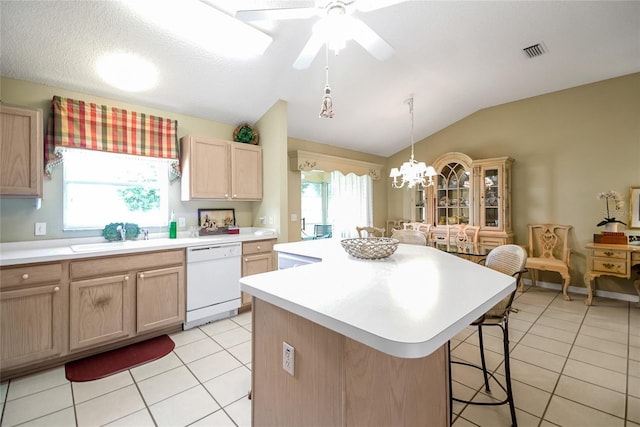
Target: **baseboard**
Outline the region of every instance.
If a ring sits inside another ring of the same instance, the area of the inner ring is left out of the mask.
[[[640,296],[629,294],[596,289],[594,296],[626,301],[633,302],[640,302]],[[556,290],[562,290],[562,285],[560,284],[541,281],[537,281],[537,286],[539,287]],[[568,292],[586,295],[588,294],[588,289],[584,287],[570,286],[568,288]],[[524,284],[530,287],[532,283],[531,279],[523,279]]]

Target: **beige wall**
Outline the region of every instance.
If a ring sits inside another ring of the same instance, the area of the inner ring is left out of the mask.
[[[585,244],[592,241],[593,234],[603,231],[595,225],[604,217],[605,202],[596,198],[597,193],[614,189],[625,197],[628,207],[630,186],[640,186],[640,73],[639,73],[522,100],[482,110],[417,143],[415,147],[416,159],[429,163],[445,152],[460,151],[474,159],[509,156],[515,159],[513,167],[513,223],[517,244],[527,243],[527,223],[560,223],[573,225],[572,245],[573,251],[572,285],[583,286],[582,277],[586,269]],[[407,217],[409,201],[404,190],[389,190],[388,218]],[[629,281],[606,278],[601,278],[599,287],[632,294],[635,293]],[[387,165],[397,165],[406,160],[410,154],[408,149],[391,157]],[[628,234],[640,234],[640,229],[630,230],[622,227]],[[429,120],[418,116],[415,120]],[[549,280],[560,281],[551,276]]]
[[[254,211],[253,223],[259,226],[265,226],[271,228],[276,228],[279,232],[279,241],[285,241],[288,234],[287,207],[287,175],[283,172],[287,166],[287,105],[286,101],[278,100],[255,125],[260,135],[260,142],[263,147],[263,200],[257,203],[257,207]],[[264,217],[264,224],[260,219]]]
[[[317,143],[294,138],[288,138],[288,151],[291,152],[299,150],[307,151],[356,160],[379,164],[386,164],[386,158],[374,155]],[[288,241],[299,241],[301,238],[300,230],[301,226],[300,222],[301,202],[301,173],[298,171],[292,171],[287,165],[288,193],[289,228]],[[373,221],[376,226],[383,227],[385,223],[387,215],[387,182],[385,176],[389,174],[383,168],[381,179],[372,181],[373,207]],[[294,214],[299,218],[295,221],[290,220],[290,214]]]

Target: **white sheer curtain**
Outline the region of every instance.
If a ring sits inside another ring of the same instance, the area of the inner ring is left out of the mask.
[[[330,195],[328,205],[328,215],[333,227],[333,237],[345,238],[358,237],[356,229],[357,226],[369,226],[373,224],[372,203],[372,180],[370,176],[357,176],[351,173],[346,176],[336,170],[331,173]]]

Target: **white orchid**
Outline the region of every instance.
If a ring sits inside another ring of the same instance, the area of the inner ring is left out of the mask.
[[[610,223],[620,223],[626,226],[626,223],[618,220],[617,221],[615,217],[611,217],[610,213],[609,204],[609,200],[613,200],[615,209],[617,211],[624,207],[624,200],[622,200],[618,192],[614,190],[611,190],[607,192],[602,192],[598,193],[597,198],[606,200],[606,204],[607,214],[603,221],[599,222],[596,226],[601,226]]]

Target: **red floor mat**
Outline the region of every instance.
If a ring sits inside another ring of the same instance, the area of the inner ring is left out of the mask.
[[[166,335],[158,337],[124,347],[68,363],[65,366],[66,378],[70,381],[81,382],[94,380],[106,377],[132,368],[160,358],[171,352],[175,346],[174,342]]]

